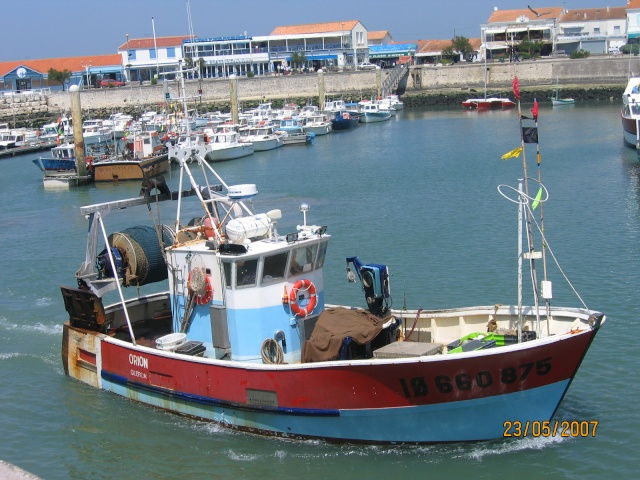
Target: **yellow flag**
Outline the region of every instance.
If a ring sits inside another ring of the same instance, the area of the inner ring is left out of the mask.
[[[504,160],[506,160],[513,157],[519,157],[519,156],[522,151],[522,147],[518,147],[513,150],[509,152],[508,152],[500,157]]]

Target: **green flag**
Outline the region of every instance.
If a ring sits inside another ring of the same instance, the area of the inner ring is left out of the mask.
[[[537,194],[533,203],[532,204],[532,209],[535,210],[539,204],[542,197],[543,192],[543,188],[541,186]]]

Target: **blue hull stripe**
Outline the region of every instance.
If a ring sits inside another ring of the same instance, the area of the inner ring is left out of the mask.
[[[148,386],[129,381],[122,377],[103,372],[103,389],[148,404],[186,415],[216,422],[228,427],[277,435],[381,443],[432,443],[485,440],[502,438],[506,428],[504,422],[550,421],[568,385],[568,380],[529,390],[479,399],[453,402],[441,404],[398,408],[348,410],[324,410],[281,408],[257,405],[237,404]]]
[[[236,410],[250,411],[272,414],[315,416],[340,416],[340,410],[329,410],[307,409],[285,408],[248,404],[240,404],[203,396],[185,393],[135,382],[129,380],[125,377],[103,371],[102,376],[103,381],[116,385],[125,386],[125,390],[132,389],[138,392],[142,391],[146,391],[155,397],[167,397],[178,402],[191,402],[204,405],[226,408]],[[142,400],[145,403],[155,403]]]

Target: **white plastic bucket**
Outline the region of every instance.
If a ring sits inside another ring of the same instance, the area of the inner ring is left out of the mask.
[[[186,333],[172,333],[156,339],[156,348],[163,350],[174,350],[181,345],[186,342]]]

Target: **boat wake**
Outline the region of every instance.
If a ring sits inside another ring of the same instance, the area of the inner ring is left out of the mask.
[[[62,326],[58,324],[51,324],[47,325],[42,323],[37,323],[32,325],[28,324],[19,324],[9,321],[5,316],[0,319],[0,330],[26,332],[30,333],[37,332],[57,336],[61,335],[62,331]]]
[[[54,304],[53,299],[50,297],[44,297],[36,300],[36,306],[41,307],[46,306],[50,306]]]
[[[501,455],[527,450],[542,450],[550,445],[563,442],[565,438],[558,435],[554,437],[526,437],[521,439],[504,441],[505,442],[478,445],[474,445],[471,451],[465,453],[461,457],[477,460],[482,460],[486,457]]]

